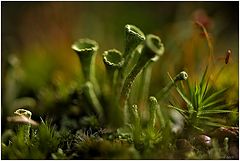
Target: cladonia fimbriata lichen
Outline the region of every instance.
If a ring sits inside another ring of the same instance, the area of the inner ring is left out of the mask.
[[[89,39],[79,39],[79,40],[75,42],[72,46],[72,48],[77,54],[80,60],[84,77],[86,82],[89,81],[93,83],[96,94],[99,95],[100,93],[100,89],[96,79],[95,70],[95,59],[97,51],[99,47],[98,43],[96,41]]]
[[[107,72],[108,78],[111,83],[111,87],[114,88],[115,88],[116,81],[118,72],[119,70],[117,69],[119,69],[123,66],[124,62],[124,58],[122,56],[121,52],[115,49],[110,49],[112,50],[105,51],[103,54],[103,59]]]
[[[128,24],[126,25],[125,26],[125,50],[123,54],[123,58],[125,59],[124,63],[121,69],[119,69],[119,71],[117,85],[118,86],[116,90],[119,94],[121,92],[125,78],[126,78],[126,73],[128,73],[128,66],[133,58],[134,54],[134,52],[138,47],[145,39],[145,36],[143,32],[137,27],[133,25]]]
[[[120,103],[121,107],[124,107],[126,103],[130,93],[131,87],[135,79],[139,72],[141,72],[145,66],[149,63],[154,60],[155,62],[164,52],[164,48],[159,37],[151,34],[150,34],[146,36],[146,38],[142,51],[138,61],[135,65],[130,73],[127,77],[124,83],[122,91],[121,90]]]

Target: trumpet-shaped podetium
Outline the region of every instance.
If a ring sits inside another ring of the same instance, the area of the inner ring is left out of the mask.
[[[138,28],[136,26],[127,24],[125,27],[125,51],[123,57],[125,58],[130,54],[135,50],[138,45],[145,40],[145,36],[143,32]]]
[[[138,61],[135,65],[130,73],[127,77],[124,83],[123,88],[121,92],[120,100],[120,104],[123,108],[129,96],[130,91],[133,83],[135,79],[139,72],[141,72],[144,67],[149,63],[153,61],[157,61],[159,58],[164,52],[164,47],[159,37],[151,34],[150,34],[146,36],[146,37],[142,51]]]
[[[121,52],[115,49],[110,49],[112,50],[105,51],[103,54],[103,60],[108,73],[109,77],[110,80],[114,80],[114,74],[116,70],[117,69],[121,68],[124,63],[124,58],[122,56]]]
[[[103,54],[104,63],[110,67],[116,68],[120,68],[123,64],[124,62],[124,58],[122,58],[122,56],[121,52],[115,49],[110,49],[112,50],[105,51]]]
[[[125,26],[125,50],[123,54],[123,58],[125,59],[124,63],[122,67],[119,71],[118,78],[118,83],[117,81],[118,87],[117,91],[120,93],[122,89],[124,81],[125,77],[126,79],[126,75],[128,72],[128,67],[133,59],[134,55],[134,50],[145,40],[145,36],[143,32],[137,27],[133,25],[128,24],[126,25]]]
[[[83,74],[85,78],[86,81],[91,81],[93,84],[96,92],[99,93],[100,90],[95,77],[95,61],[96,53],[99,47],[98,43],[96,41],[89,39],[79,39],[79,40],[75,42],[72,46],[72,48],[77,54],[80,60],[82,67]]]

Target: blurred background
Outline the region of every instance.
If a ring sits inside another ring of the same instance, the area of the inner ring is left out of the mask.
[[[76,114],[80,112],[80,109],[74,108],[69,108],[66,100],[73,89],[81,86],[83,82],[82,77],[81,67],[77,56],[71,48],[71,44],[79,38],[89,38],[95,40],[99,43],[99,49],[96,61],[97,77],[100,82],[104,81],[101,76],[105,71],[101,55],[106,50],[114,48],[124,52],[124,26],[127,24],[132,24],[138,27],[146,34],[152,33],[158,35],[161,39],[165,46],[165,53],[158,62],[154,64],[153,69],[150,90],[150,94],[154,94],[163,87],[169,80],[167,73],[168,72],[173,76],[183,70],[188,71],[189,78],[196,81],[201,75],[208,62],[209,54],[209,47],[201,28],[193,22],[200,21],[207,30],[214,49],[214,54],[215,68],[210,69],[214,75],[222,68],[222,74],[216,81],[216,87],[221,88],[225,86],[233,87],[229,96],[229,101],[238,99],[238,91],[239,15],[239,6],[238,2],[1,2],[2,17],[1,18],[2,22],[1,30],[2,34],[1,55],[1,78],[2,103],[1,101],[2,122],[17,109],[25,106],[34,113],[37,120],[41,117],[52,115],[56,118],[58,114],[71,111]],[[227,49],[232,51],[228,64],[224,64]]]

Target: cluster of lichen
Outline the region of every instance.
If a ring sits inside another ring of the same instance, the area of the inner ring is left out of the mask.
[[[164,52],[164,47],[159,37],[155,35],[150,34],[145,36],[142,31],[135,26],[131,25],[125,25],[125,51],[122,53],[116,49],[112,49],[105,51],[102,55],[104,64],[106,68],[108,85],[104,88],[99,86],[95,76],[95,59],[96,53],[98,49],[98,43],[93,40],[85,39],[81,39],[76,42],[72,45],[72,49],[79,55],[80,61],[82,65],[82,69],[86,82],[84,86],[86,95],[93,107],[100,121],[107,121],[103,119],[110,117],[111,116],[103,116],[107,113],[109,109],[103,108],[103,106],[99,100],[102,96],[109,104],[109,108],[114,108],[113,111],[117,111],[121,113],[119,117],[115,117],[119,122],[118,126],[122,124],[122,122],[126,123],[127,119],[127,114],[130,106],[128,101],[131,88],[137,76],[144,70],[148,70],[153,62],[156,62],[159,58]]]
[[[226,110],[230,107],[237,107],[236,103],[230,104],[226,104],[224,94],[227,89],[217,91],[211,87],[207,73],[208,69],[207,67],[199,83],[192,85],[188,80],[188,75],[184,70],[172,78],[169,74],[170,80],[168,84],[153,96],[148,96],[149,84],[151,77],[152,64],[158,61],[160,57],[164,52],[164,46],[159,37],[151,34],[145,36],[143,32],[134,25],[125,25],[125,51],[121,52],[115,49],[111,49],[103,52],[102,59],[105,66],[106,75],[105,82],[100,84],[95,74],[95,59],[99,46],[96,41],[88,39],[81,39],[77,41],[72,45],[72,49],[76,52],[80,60],[82,72],[84,76],[85,82],[81,88],[76,90],[76,98],[79,108],[85,108],[87,116],[80,119],[82,124],[88,125],[85,127],[76,127],[77,131],[72,132],[69,128],[61,128],[58,132],[47,125],[42,121],[40,125],[31,119],[31,111],[20,109],[15,112],[16,116],[8,118],[10,122],[22,123],[14,134],[4,134],[4,143],[2,143],[2,149],[4,159],[106,159],[208,159],[222,159],[228,155],[228,147],[231,142],[235,141],[226,134],[220,142],[216,141],[216,134],[212,134],[213,140],[205,134],[209,131],[209,127],[226,127],[223,121],[214,115],[218,114],[221,118],[221,113],[232,113],[232,110]],[[180,104],[170,101],[167,103],[162,101],[168,96],[169,91],[174,87],[185,104]],[[137,87],[140,94],[135,96],[133,87],[137,80],[140,82]],[[187,88],[182,84],[186,80]],[[164,107],[159,105],[164,102]],[[220,148],[219,144],[225,144]],[[174,110],[175,114],[170,113]]]

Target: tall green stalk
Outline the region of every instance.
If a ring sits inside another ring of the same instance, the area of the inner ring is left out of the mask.
[[[110,49],[112,50],[105,51],[103,54],[103,60],[106,68],[109,81],[111,84],[111,86],[114,90],[114,87],[116,83],[116,77],[118,73],[117,73],[119,68],[120,69],[124,63],[124,58],[122,56],[121,52],[115,49]]]
[[[103,108],[98,99],[94,91],[92,83],[88,81],[88,82],[85,83],[83,87],[83,91],[85,95],[90,102],[92,106],[94,109],[94,110],[97,114],[100,121],[103,121],[104,118],[103,117],[104,115]]]
[[[128,99],[131,88],[134,81],[139,72],[141,72],[145,66],[151,62],[151,61],[159,59],[159,57],[163,54],[164,50],[164,48],[159,37],[151,34],[148,34],[146,38],[143,49],[138,61],[135,65],[130,73],[127,77],[125,81],[121,92],[120,99],[120,106],[123,108],[125,106]]]
[[[123,56],[123,57],[125,60],[123,65],[122,68],[119,69],[118,79],[117,83],[117,87],[116,91],[119,92],[120,92],[123,86],[124,81],[127,68],[130,62],[134,55],[134,51],[138,46],[140,44],[145,40],[145,36],[143,32],[140,29],[133,25],[129,25],[129,24],[125,26],[125,50]]]
[[[93,83],[95,92],[96,92],[98,96],[100,93],[100,89],[95,76],[95,61],[96,53],[99,47],[97,42],[93,40],[87,39],[79,39],[79,40],[75,42],[72,46],[72,48],[77,54],[80,60],[82,67],[83,74],[86,82],[89,81]]]
[[[149,119],[150,117],[148,124],[148,128],[153,131],[155,126],[157,114],[156,116],[157,112],[157,110],[159,105],[157,99],[155,97],[151,96],[150,98],[149,96],[149,111],[150,115]]]
[[[123,119],[120,107],[119,108],[117,99],[118,100],[116,87],[117,83],[117,78],[119,70],[122,66],[124,62],[124,58],[122,56],[121,52],[115,49],[110,49],[112,50],[108,50],[103,53],[103,61],[105,65],[107,73],[108,79],[106,88],[103,89],[105,89],[103,92],[104,97],[108,103],[107,107],[110,107],[108,108],[107,109],[105,105],[105,118],[111,122],[110,124],[114,126],[114,127],[118,127],[122,125],[123,121]],[[115,115],[110,115],[113,113],[115,113]]]

